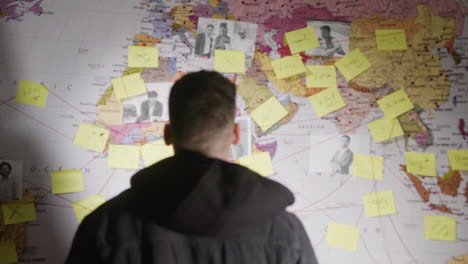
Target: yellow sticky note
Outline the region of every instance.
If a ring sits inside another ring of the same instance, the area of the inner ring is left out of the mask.
[[[247,156],[240,157],[238,160],[239,164],[246,167],[255,172],[265,177],[273,175],[275,173],[272,164],[271,158],[269,152],[261,152],[259,153],[255,153],[251,155]]]
[[[34,201],[26,200],[20,200],[14,201],[4,202],[1,204],[3,215],[5,225],[12,224],[27,222],[32,221],[36,219],[36,213],[35,208]]]
[[[159,67],[159,50],[157,47],[141,46],[128,46],[128,67],[150,67],[154,68]]]
[[[18,262],[17,255],[16,246],[13,241],[9,241],[7,242],[3,241],[1,242],[0,243],[0,264],[7,264],[16,263]]]
[[[383,178],[383,157],[359,154],[353,153],[352,173],[354,177],[373,179],[380,180]]]
[[[386,30],[377,30],[375,31],[376,37],[377,49],[380,50],[406,50],[407,46],[405,32],[403,29],[390,29]]]
[[[131,97],[142,95],[147,93],[147,90],[144,81],[141,77],[140,73],[136,73],[128,75],[121,77],[112,79],[112,83],[115,95],[120,100]]]
[[[336,62],[335,65],[342,74],[347,81],[351,80],[369,68],[371,64],[360,50],[356,48],[351,52],[347,55]]]
[[[83,175],[81,171],[74,169],[58,171],[51,171],[52,194],[70,193],[75,192],[80,192],[84,191],[83,180]]]
[[[232,73],[245,73],[246,70],[245,65],[245,52],[237,50],[215,50],[215,70],[219,72]]]
[[[337,88],[336,70],[334,66],[330,65],[306,65],[307,71],[306,78],[306,82],[307,88]]]
[[[35,106],[40,107],[45,107],[48,95],[48,89],[43,85],[39,83],[28,81],[20,80],[19,83],[16,96],[16,102]]]
[[[405,152],[405,157],[407,169],[407,172],[417,174],[423,176],[437,176],[436,169],[436,158],[435,154],[427,153]]]
[[[255,109],[250,113],[251,116],[257,124],[262,130],[262,131],[266,131],[283,118],[288,114],[287,110],[283,107],[275,97],[274,95],[264,103]]]
[[[290,50],[292,54],[315,48],[320,46],[316,33],[313,27],[306,27],[301,29],[296,30],[285,33],[285,37],[287,41]]]
[[[450,167],[454,170],[460,170],[467,171],[468,169],[468,149],[463,149],[465,150],[447,150],[447,154],[449,159],[450,165]]]
[[[133,169],[139,169],[140,150],[140,146],[130,145],[122,145],[110,144],[108,150],[108,155],[107,166],[110,168]]]
[[[347,105],[346,104],[342,97],[337,88],[328,88],[320,92],[309,97],[309,100],[316,111],[317,115],[321,117],[337,110]]]
[[[93,195],[88,197],[81,200],[76,201],[72,203],[76,218],[77,218],[79,224],[80,223],[81,223],[84,218],[93,211],[105,202],[104,197],[100,195]]]
[[[110,131],[106,129],[96,126],[85,123],[80,123],[80,125],[77,133],[73,143],[98,152],[103,152],[108,140],[109,134],[110,136]]]
[[[327,246],[353,251],[357,251],[357,244],[359,237],[359,228],[355,226],[340,224],[333,222],[328,222],[326,242]]]
[[[144,161],[145,167],[151,166],[153,164],[159,161],[172,156],[174,155],[174,150],[172,145],[166,145],[163,140],[159,140],[154,142],[153,142],[145,144],[146,145],[141,146],[141,153]]]
[[[373,137],[375,142],[380,142],[396,137],[404,135],[403,129],[402,128],[398,120],[399,119],[395,119],[384,117],[384,118],[372,121],[373,122],[368,123],[368,127]]]
[[[401,89],[392,93],[376,101],[384,113],[386,117],[391,118],[395,118],[404,113],[414,108],[413,104],[408,97],[403,89]]]
[[[288,77],[305,72],[307,70],[306,69],[302,61],[300,56],[289,56],[279,59],[271,61],[271,64],[275,73],[277,77],[277,78],[282,79]]]
[[[456,220],[453,218],[445,216],[440,216],[426,215],[424,221],[425,237],[426,239],[437,240],[452,241],[456,241]]]
[[[363,201],[366,215],[367,217],[371,217],[389,215],[395,214],[397,213],[395,205],[393,196],[393,192],[390,190],[388,191],[369,193],[362,196]]]

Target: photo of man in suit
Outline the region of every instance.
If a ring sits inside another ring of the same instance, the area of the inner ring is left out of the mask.
[[[215,41],[215,37],[213,33],[214,31],[214,27],[212,24],[208,24],[204,33],[198,33],[196,40],[195,47],[195,54],[203,56],[209,56],[213,55],[214,45]]]
[[[163,112],[163,107],[162,103],[157,100],[158,95],[156,91],[152,91],[148,93],[148,100],[146,100],[142,103],[141,104],[141,113],[138,117],[136,121],[137,123],[144,122],[150,122],[159,121],[159,118],[162,116]]]
[[[350,140],[350,136],[346,135],[342,135],[340,139],[340,149],[337,150],[334,154],[330,162],[332,170],[332,175],[341,174],[349,174],[349,168],[352,163],[353,159],[353,153],[349,148]]]

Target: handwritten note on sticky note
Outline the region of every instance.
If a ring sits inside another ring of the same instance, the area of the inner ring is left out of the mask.
[[[384,113],[386,117],[391,118],[395,118],[404,113],[405,113],[414,108],[413,104],[408,97],[403,89],[401,89],[388,95],[376,101]]]
[[[80,123],[80,125],[77,133],[73,143],[98,152],[103,152],[108,140],[110,134],[109,130],[96,126],[85,123]]]
[[[437,176],[436,169],[436,158],[435,154],[427,153],[405,152],[405,157],[407,169],[407,172],[417,174],[423,176]]]
[[[356,177],[380,180],[383,178],[383,157],[377,156],[366,155],[354,153],[353,155],[352,172],[353,176]]]
[[[159,67],[159,50],[157,47],[141,46],[128,46],[128,67]]]
[[[347,105],[346,104],[337,88],[329,88],[313,95],[309,97],[309,100],[317,114],[317,115],[321,117],[337,110]]]
[[[77,218],[79,224],[80,223],[81,223],[84,218],[98,207],[104,203],[105,201],[103,196],[99,195],[93,195],[88,197],[81,200],[76,201],[72,203],[76,218]]]
[[[5,225],[11,224],[15,224],[20,223],[32,221],[36,219],[36,213],[35,208],[34,201],[30,200],[20,200],[16,201],[3,202],[1,205]]]
[[[305,72],[307,70],[306,69],[302,61],[300,56],[289,56],[279,59],[271,61],[271,64],[275,73],[277,77],[277,78],[282,79],[288,77]]]
[[[140,146],[130,145],[123,145],[109,144],[107,166],[110,168],[133,169],[139,169],[140,150]]]
[[[52,194],[70,193],[75,192],[80,192],[84,191],[83,180],[83,175],[81,171],[74,169],[58,171],[51,171]]]
[[[228,73],[245,73],[246,70],[245,65],[245,52],[237,50],[215,50],[215,70],[219,72]]]
[[[306,82],[307,88],[337,88],[336,70],[334,66],[330,65],[306,65],[307,70],[306,75]]]
[[[359,237],[359,228],[354,226],[335,223],[336,222],[328,222],[326,242],[327,246],[353,251],[357,251],[357,244]]]
[[[255,109],[250,113],[251,116],[257,124],[262,130],[262,131],[266,131],[283,118],[289,113],[286,110],[279,102],[274,96],[273,96],[264,103]]]
[[[172,156],[174,155],[174,151],[173,146],[169,145],[165,145],[164,140],[159,140],[154,142],[153,142],[145,144],[146,145],[141,146],[141,153],[144,161],[145,167],[147,167],[159,161]]]
[[[377,30],[375,31],[376,37],[377,49],[380,50],[406,50],[407,46],[405,32],[403,29],[390,29],[386,30]]]
[[[16,246],[13,241],[3,241],[1,242],[0,243],[0,264],[5,264],[16,263],[18,262],[17,255]]]
[[[249,156],[244,156],[239,158],[238,160],[240,165],[244,166],[261,175],[265,177],[273,175],[275,173],[273,168],[271,159],[270,154],[269,152],[262,152],[258,153],[255,153]]]
[[[393,192],[390,190],[388,191],[369,193],[362,196],[363,201],[366,215],[367,217],[371,217],[388,215],[392,215],[397,213],[395,205],[393,196]]]
[[[426,215],[424,221],[425,237],[426,239],[437,240],[452,241],[456,241],[456,219],[450,217],[444,216],[440,216]]]
[[[48,89],[43,85],[39,83],[28,81],[20,80],[19,83],[16,96],[16,102],[35,106],[40,107],[45,107],[47,101],[48,93]]]
[[[285,37],[287,41],[290,50],[292,54],[315,48],[320,46],[314,27],[307,27],[300,29],[296,30],[285,33]]]
[[[347,81],[349,81],[353,79],[360,74],[370,68],[371,64],[364,55],[359,49],[355,49],[347,55],[336,62],[335,65],[342,74]]]
[[[142,95],[147,93],[147,90],[144,81],[141,77],[140,73],[136,73],[128,75],[121,77],[112,79],[112,83],[115,95],[120,100],[131,97]]]
[[[450,165],[450,167],[454,170],[458,170],[467,171],[468,169],[468,149],[463,149],[465,150],[447,150],[447,154],[449,159]]]
[[[398,119],[394,119],[385,117],[384,118],[372,121],[373,122],[368,123],[368,127],[373,137],[375,142],[380,142],[393,138],[404,135],[404,133]]]

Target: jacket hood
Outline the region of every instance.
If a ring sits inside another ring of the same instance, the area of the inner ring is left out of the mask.
[[[294,202],[294,198],[291,192],[284,186],[276,182],[265,178],[247,168],[220,160],[207,157],[199,153],[184,151],[172,157],[159,162],[138,172],[131,180],[131,187],[128,193],[130,197],[130,210],[142,217],[177,232],[200,235],[216,235],[225,234],[242,230],[254,225],[266,222],[277,214],[284,211],[286,207]]]

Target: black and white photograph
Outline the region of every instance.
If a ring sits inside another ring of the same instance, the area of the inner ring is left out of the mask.
[[[6,201],[17,200],[21,199],[22,195],[22,186],[23,168],[21,162],[17,161],[9,160],[4,160],[0,159],[0,201]]]
[[[127,99],[123,101],[123,123],[133,123],[156,122],[169,121],[168,110],[168,101],[169,93],[173,83],[169,82],[167,83],[147,83],[146,85],[148,92],[147,94]]]
[[[354,153],[364,154],[369,155],[371,139],[369,135],[359,134],[340,134],[338,135],[317,135],[311,136],[310,167],[311,171],[328,173],[332,176],[339,175],[349,175],[353,172],[351,171]]]
[[[231,145],[231,160],[237,160],[239,157],[251,155],[252,149],[252,140],[251,133],[252,131],[250,118],[246,117],[238,117],[235,121],[239,126],[240,134],[239,143],[235,145]]]
[[[250,23],[227,20],[206,18],[199,18],[194,53],[201,56],[214,56],[214,49],[233,50],[240,50],[245,52],[246,56],[246,63],[249,64],[253,58],[255,47],[255,43],[257,28],[257,24]]]
[[[342,57],[346,56],[349,52],[349,37],[350,27],[349,23],[331,21],[307,20],[307,26],[311,26],[315,29],[320,45],[319,47],[305,51],[305,54],[314,56],[337,57]]]

